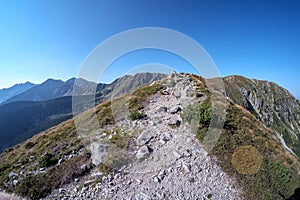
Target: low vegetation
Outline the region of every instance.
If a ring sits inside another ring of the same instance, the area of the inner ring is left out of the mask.
[[[161,86],[161,84],[159,83],[155,83],[155,84],[143,86],[136,90],[132,93],[128,104],[129,110],[131,113],[139,110],[143,109],[146,104],[147,104],[146,100],[152,95],[153,95],[160,90]]]
[[[86,164],[89,170],[92,166],[91,164],[90,153],[85,148],[84,144],[77,133],[73,120],[69,120],[44,132],[39,134],[28,140],[12,148],[7,149],[0,154],[0,187],[5,189],[9,192],[13,192],[30,199],[39,199],[50,193],[52,189],[60,187],[64,184],[71,182],[77,177],[84,175],[87,171],[82,170],[80,166]],[[15,187],[12,183],[12,181],[8,176],[11,172],[19,174],[18,179],[18,183]],[[58,160],[63,158],[63,161],[58,166]],[[74,155],[67,159],[65,158],[71,155]]]
[[[242,187],[244,192],[245,199],[285,199],[291,196],[296,188],[300,185],[299,169],[300,164],[296,158],[285,150],[282,146],[273,136],[272,131],[268,128],[247,110],[229,101],[227,103],[227,114],[222,133],[210,154],[217,157],[220,162],[221,169],[229,175],[233,176]],[[211,122],[210,122],[213,114],[211,104],[208,98],[200,103],[191,105],[186,108],[181,115],[184,121],[189,123],[194,130],[199,141],[203,143]],[[198,78],[192,77],[199,82],[199,86],[203,85],[203,81]]]
[[[142,119],[148,116],[144,113],[140,111],[134,111],[130,113],[129,117],[131,120],[135,120]]]

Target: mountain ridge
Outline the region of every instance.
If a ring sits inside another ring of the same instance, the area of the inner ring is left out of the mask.
[[[299,112],[300,108],[300,102],[287,90],[275,83],[263,80],[250,79],[240,76],[229,76],[224,78],[224,81],[227,95],[236,103],[246,108],[259,119],[263,121],[269,128],[276,132],[276,136],[288,150],[296,155],[300,158],[299,140],[300,136],[300,116]]]
[[[89,110],[75,117],[41,133],[13,148],[5,150],[0,156],[0,186],[8,192],[16,192],[24,196],[35,199],[49,195],[46,199],[58,198],[66,195],[75,199],[81,199],[88,196],[92,198],[109,197],[116,199],[121,196],[131,198],[147,197],[152,198],[164,197],[173,199],[180,198],[221,198],[219,194],[236,199],[285,199],[292,195],[295,188],[299,186],[300,164],[296,157],[284,148],[278,139],[274,135],[274,131],[266,127],[265,123],[246,108],[236,103],[228,96],[216,90],[216,95],[223,98],[228,97],[225,102],[227,114],[222,131],[212,151],[207,154],[205,145],[201,142],[206,141],[210,144],[215,141],[208,129],[212,115],[211,110],[211,105],[208,100],[211,94],[207,88],[207,84],[205,79],[187,74],[174,74],[162,80],[139,88],[129,95],[123,95],[116,99],[99,104],[95,110],[99,122],[99,126],[93,126],[91,114],[94,110]],[[217,190],[207,189],[224,185],[220,181],[229,180],[228,187]],[[170,165],[160,165],[159,169],[147,172],[147,169],[171,161]],[[218,176],[214,164],[219,166],[225,174]],[[233,87],[229,82],[224,84],[234,90],[239,90],[238,86]],[[129,113],[124,115],[122,106],[127,106]],[[162,162],[157,162],[155,155],[162,155]],[[241,93],[237,93],[238,99],[246,98]],[[179,192],[181,188],[191,188],[186,192]],[[110,153],[103,157],[103,148]],[[77,119],[80,123],[80,127],[74,126]],[[152,190],[142,190],[147,187],[155,188]],[[113,113],[111,106],[116,106]],[[146,173],[135,173],[142,170]],[[236,185],[233,191],[231,184]],[[142,159],[135,163],[134,159]],[[143,176],[142,182],[139,175]],[[192,189],[196,185],[198,189]]]
[[[42,83],[31,88],[21,93],[10,98],[6,101],[1,104],[2,105],[13,102],[24,101],[44,101],[61,97],[66,96],[72,96],[73,88],[73,84],[70,82],[74,81],[74,77],[70,79],[65,82],[61,80],[49,78],[50,79],[48,79]],[[96,85],[97,84],[85,80],[83,79],[79,79],[77,80],[83,83],[76,86],[81,88],[77,88],[82,95],[86,95],[91,94],[91,91],[88,90]]]
[[[10,98],[17,95],[22,93],[31,88],[37,85],[30,82],[26,81],[28,82],[17,84],[14,85],[14,86],[7,88],[0,89],[0,106],[2,102],[4,102]]]

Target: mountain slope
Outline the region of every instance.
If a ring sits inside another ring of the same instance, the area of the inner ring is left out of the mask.
[[[295,156],[288,152],[274,136],[274,132],[247,110],[229,99],[225,102],[215,102],[225,104],[227,115],[222,132],[211,152],[206,152],[206,141],[214,140],[208,128],[212,115],[212,109],[209,100],[213,94],[208,92],[205,79],[187,74],[175,74],[159,82],[141,87],[130,95],[124,95],[116,99],[99,104],[95,110],[99,123],[93,124],[93,109],[80,114],[73,119],[62,123],[0,154],[0,182],[1,188],[9,192],[15,192],[33,199],[37,199],[52,193],[45,199],[54,199],[67,196],[73,199],[81,199],[88,196],[92,199],[146,198],[151,199],[163,198],[170,199],[258,199],[285,199],[292,195],[293,191],[300,183],[299,173],[300,165]],[[223,95],[217,91],[216,95]]]
[[[15,145],[31,137],[35,134],[40,132],[65,120],[72,117],[72,97],[65,97],[48,101],[32,102],[16,102],[4,105],[0,107],[0,136],[1,134],[0,151],[1,151],[5,148]]]
[[[4,102],[10,98],[12,98],[12,97],[22,93],[31,88],[35,86],[35,84],[28,82],[21,84],[17,84],[9,88],[3,89],[0,90],[0,105],[3,101]]]
[[[299,142],[300,134],[300,102],[285,89],[272,82],[249,79],[239,76],[230,76],[224,78],[227,95],[236,103],[244,107],[266,124],[266,126],[273,130],[277,138],[285,147],[288,150],[300,158],[300,140]]]
[[[66,120],[71,118],[73,116],[72,109],[72,96],[67,96],[45,101],[23,101],[10,103],[0,106],[0,153],[5,148],[15,145],[31,137],[35,134],[45,130]],[[76,106],[80,112],[85,111],[84,103],[87,104],[84,99],[94,100],[94,96],[82,95],[90,93],[93,83],[89,83],[82,79],[77,79],[73,78],[64,83],[62,81],[48,80],[41,85],[14,98],[14,100],[27,97],[30,98],[34,95],[45,98],[52,98],[53,96],[72,95],[72,91],[74,83],[76,80],[77,92],[82,96],[77,96],[78,101]],[[132,90],[140,86],[154,81],[160,79],[166,75],[158,74],[142,73],[131,76],[122,77],[110,84],[98,84],[97,87],[98,90],[95,101],[98,103],[110,98],[112,95],[116,96]],[[90,102],[92,105],[94,102]]]

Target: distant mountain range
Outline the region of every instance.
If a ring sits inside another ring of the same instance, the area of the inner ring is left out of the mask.
[[[72,78],[64,82],[60,80],[49,79],[42,83],[43,84],[36,85],[25,90],[21,93],[12,96],[4,102],[1,105],[6,104],[14,102],[23,101],[43,101],[57,98],[67,96],[72,96],[73,88],[75,80],[77,81],[77,85],[76,92],[77,90],[80,95],[87,95],[92,94],[92,88],[97,86],[96,85],[98,84],[90,82],[83,79],[78,79]]]
[[[34,85],[21,93],[11,97],[0,105],[0,152],[5,148],[12,146],[25,140],[31,137],[35,134],[45,130],[61,122],[73,117],[72,108],[72,94],[75,81],[76,81],[76,96],[79,100],[76,106],[80,107],[79,111],[83,111],[88,108],[84,106],[85,100],[89,95],[94,95],[96,98],[87,98],[95,100],[96,104],[97,104],[113,96],[117,96],[131,91],[142,85],[151,83],[154,81],[162,79],[166,75],[162,74],[148,73],[140,73],[133,76],[127,75],[117,79],[110,84],[106,84],[100,83],[98,84],[87,81],[83,79],[77,79],[73,78],[65,82],[58,80],[49,79],[41,84],[39,85]],[[96,86],[96,95],[92,92]]]
[[[0,104],[17,95],[22,93],[35,86],[35,84],[28,82],[20,84],[18,84],[14,85],[13,87],[2,89],[0,91]]]

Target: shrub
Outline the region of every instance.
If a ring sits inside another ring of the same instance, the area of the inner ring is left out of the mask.
[[[212,111],[211,104],[209,101],[204,101],[203,103],[199,104],[194,104],[187,106],[187,107],[181,115],[182,119],[186,122],[196,127],[197,136],[196,134],[196,136],[198,140],[202,142],[204,139],[206,135],[206,133],[210,124],[211,119],[212,115]]]
[[[41,158],[40,162],[40,166],[43,167],[49,167],[54,165],[59,161],[53,157],[55,157],[54,155],[50,153],[47,153]]]
[[[25,149],[31,149],[34,145],[35,147],[35,143],[30,141],[31,142],[27,142],[24,146]]]
[[[148,116],[144,113],[139,111],[134,111],[130,113],[129,118],[132,120],[136,120],[141,119],[146,117]]]

